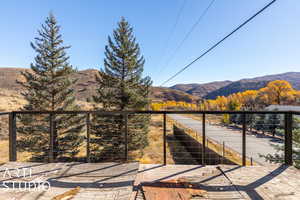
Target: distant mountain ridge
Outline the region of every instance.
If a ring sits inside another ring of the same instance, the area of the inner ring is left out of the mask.
[[[252,78],[247,78],[236,81],[218,81],[202,84],[178,84],[171,87],[171,88],[180,90],[184,91],[189,94],[195,95],[207,99],[214,99],[218,96],[227,96],[234,93],[241,92],[248,90],[257,90],[261,88],[266,86],[270,81],[279,80],[285,80],[291,83],[294,89],[300,90],[300,72],[286,72],[286,73],[270,75],[263,76]],[[198,90],[200,92],[194,92]]]
[[[218,97],[219,96],[229,96],[229,95],[234,93],[241,92],[248,90],[257,90],[264,87],[268,84],[269,81],[265,81],[261,80],[263,81],[238,81],[234,82],[216,90],[211,92],[203,97],[206,99],[214,99]]]
[[[288,73],[277,74],[243,79],[236,81],[231,81],[227,80],[223,81],[217,81],[201,84],[194,83],[190,84],[177,84],[171,87],[152,87],[150,98],[156,101],[185,101],[191,103],[197,103],[201,98],[210,99],[214,99],[218,96],[227,96],[233,93],[240,92],[247,90],[254,89],[256,90],[266,86],[269,81],[278,80],[285,80],[291,83],[295,89],[300,90],[300,72],[286,72]],[[91,68],[86,70],[79,71],[73,75],[78,80],[74,88],[76,92],[76,96],[78,100],[84,101],[88,98],[94,96],[97,86],[95,79],[95,76],[99,71]],[[22,80],[21,71],[30,70],[25,68],[0,68],[0,90],[10,91],[15,94],[21,92],[22,88],[16,83],[16,79]]]
[[[178,90],[170,88],[164,87],[152,87],[151,91],[150,98],[155,101],[182,101],[190,103],[196,103],[199,99],[200,101],[200,97],[189,94],[183,91]]]
[[[97,84],[95,80],[95,76],[99,71],[95,69],[88,69],[79,71],[74,74],[73,78],[78,79],[76,84],[74,87],[77,100],[85,101],[90,98],[94,95],[97,88]],[[22,71],[31,70],[26,68],[0,68],[0,93],[2,91],[4,92],[9,91],[10,95],[17,95],[21,98],[20,94],[22,90],[21,86],[15,81],[18,80],[22,81],[23,77],[21,74]],[[196,103],[199,99],[199,97],[189,94],[183,91],[167,88],[152,87],[151,90],[150,98],[155,101],[183,101],[191,103]]]
[[[208,83],[200,84],[195,84],[197,83],[191,84],[178,84],[171,87],[170,88],[183,91],[189,94],[196,96],[201,97],[201,98],[206,96],[212,92],[228,85],[233,82],[231,81],[225,80],[227,81],[217,81]]]

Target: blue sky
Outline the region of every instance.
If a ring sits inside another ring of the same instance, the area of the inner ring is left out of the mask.
[[[166,64],[173,52],[190,28],[212,0],[186,0],[185,6],[180,17],[175,31],[171,34],[176,18],[184,0],[154,0],[150,1],[142,0],[85,0],[28,0],[24,1],[8,0],[1,1],[0,12],[0,67],[28,67],[33,60],[35,53],[31,48],[29,44],[37,34],[37,30],[44,21],[50,10],[54,13],[62,27],[62,32],[65,44],[73,46],[68,52],[70,56],[72,65],[80,69],[94,68],[98,69],[103,66],[104,48],[107,42],[107,37],[116,26],[117,21],[123,16],[131,23],[146,61],[144,74],[151,76],[156,86],[160,84],[228,33],[234,28],[269,2],[271,0],[216,0],[194,31],[167,65]],[[166,85],[168,86],[178,83],[201,83],[219,80],[231,80],[292,71],[300,71],[300,0],[279,0],[262,14],[232,37],[228,39],[224,43]]]

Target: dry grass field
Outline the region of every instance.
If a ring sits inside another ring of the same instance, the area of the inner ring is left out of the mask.
[[[9,143],[7,139],[5,140],[1,140],[0,143],[0,163],[4,163],[9,161]],[[28,161],[31,157],[31,153],[25,152],[18,152],[17,157],[18,155],[18,161],[23,162]]]
[[[152,115],[151,118],[150,132],[148,133],[148,137],[149,145],[142,150],[138,152],[134,152],[131,155],[132,159],[137,160],[143,164],[163,164],[163,115]],[[173,131],[173,121],[167,118],[167,125],[166,144],[167,148],[166,149],[167,164],[197,164],[195,160],[194,160],[189,152],[185,148],[178,140],[174,138]]]
[[[149,144],[146,148],[138,151],[130,152],[129,153],[130,160],[135,160],[139,161],[144,164],[159,164],[163,163],[163,123],[162,125],[163,120],[162,115],[152,115],[151,118],[150,130],[148,134],[148,138]],[[7,137],[2,137],[2,140],[0,140],[0,162],[7,162],[9,153],[9,145]],[[32,155],[28,152],[17,152],[18,161],[28,161]],[[80,149],[79,153],[76,157],[80,158],[84,158],[86,154],[86,143],[83,143]],[[167,164],[174,164],[174,161],[170,152],[170,149],[167,142]],[[8,134],[8,128],[7,123],[2,123],[3,134],[7,136]],[[167,134],[172,136],[172,124],[167,122]]]
[[[151,118],[150,130],[148,134],[148,139],[149,145],[145,148],[139,151],[130,152],[130,156],[132,160],[137,160],[142,163],[145,164],[159,164],[163,163],[163,116],[161,115],[152,115]],[[173,164],[174,162],[170,153],[169,148],[167,145],[167,163],[169,164]],[[170,123],[167,123],[167,134],[171,134],[172,126]]]

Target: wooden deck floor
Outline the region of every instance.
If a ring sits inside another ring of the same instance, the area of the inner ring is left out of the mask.
[[[267,167],[259,166],[243,167],[237,166],[221,165],[220,167],[226,175],[225,177],[215,166],[183,165],[156,165],[132,163],[126,163],[122,164],[116,163],[30,163],[11,162],[0,166],[0,200],[42,200],[51,199],[70,190],[79,186],[79,191],[72,199],[83,200],[93,199],[116,200],[122,199],[141,200],[145,199],[139,189],[139,184],[143,182],[149,182],[173,179],[181,177],[185,177],[192,181],[201,185],[201,188],[208,192],[206,197],[201,199],[286,199],[293,200],[300,199],[300,170],[290,167],[275,165],[271,165]],[[26,187],[26,182],[35,181],[40,183],[48,181],[50,185],[50,189],[45,191],[32,187]],[[31,177],[28,170],[23,170],[31,168]]]
[[[256,200],[265,199],[300,200],[300,170],[290,167],[276,165],[272,165],[267,167],[259,166],[253,166],[245,167],[224,165],[220,165],[221,170],[226,173],[227,178],[214,166],[210,166],[180,165],[169,165],[165,166],[157,165],[140,165],[139,172],[135,181],[135,186],[137,186],[143,182],[162,181],[161,180],[175,179],[181,177],[185,177],[192,180],[194,182],[201,184],[201,188],[208,191],[206,198],[201,199],[254,199]],[[137,190],[133,199],[144,199],[141,191]]]
[[[0,199],[3,200],[52,200],[50,199],[61,200],[57,196],[65,193],[79,186],[80,187],[79,191],[71,200],[128,200],[132,193],[132,186],[136,176],[139,167],[139,163],[126,163],[122,164],[116,163],[36,163],[29,163],[11,162],[0,166]],[[48,181],[50,185],[50,189],[43,191],[43,185]],[[28,184],[31,182],[37,183],[35,182],[42,183],[34,186],[33,183],[29,189]],[[31,169],[31,176],[28,169]],[[25,168],[25,177],[23,173]]]

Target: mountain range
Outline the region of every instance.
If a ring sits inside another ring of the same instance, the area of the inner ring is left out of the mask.
[[[295,89],[300,90],[300,72],[286,72],[288,73],[277,74],[245,79],[234,81],[224,80],[226,81],[218,81],[201,84],[196,83],[190,84],[178,84],[171,87],[152,87],[151,92],[151,99],[155,101],[163,101],[172,100],[177,101],[196,102],[203,98],[208,99],[213,99],[219,96],[227,96],[233,93],[240,92],[251,89],[259,89],[266,86],[269,81],[278,80],[285,80],[290,82]],[[74,88],[76,92],[76,96],[78,100],[83,101],[95,94],[97,86],[95,79],[95,76],[99,70],[91,69],[75,72],[74,77],[78,80]],[[0,90],[4,91],[8,91],[14,95],[20,94],[22,88],[16,82],[17,79],[22,81],[21,71],[30,70],[25,68],[0,68]]]
[[[178,84],[171,87],[172,89],[179,90],[198,97],[208,99],[214,99],[218,96],[227,96],[233,93],[240,92],[247,90],[256,90],[266,86],[270,81],[279,80],[284,80],[288,81],[292,85],[294,89],[300,90],[300,72],[289,72],[285,73],[263,76],[252,78],[243,79],[236,81],[219,81],[201,84],[193,83],[195,84]]]

